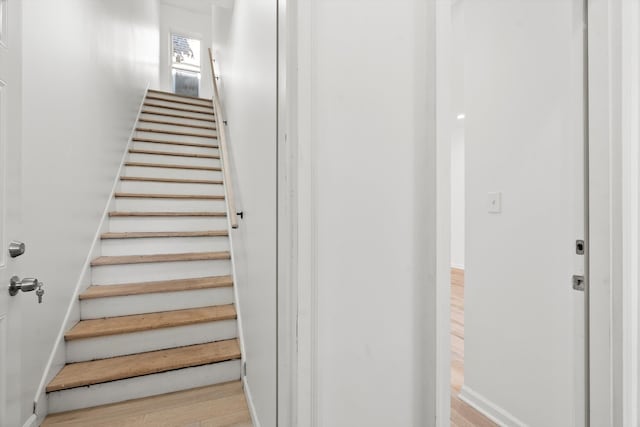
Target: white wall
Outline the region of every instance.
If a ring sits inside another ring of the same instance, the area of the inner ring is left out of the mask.
[[[467,243],[465,301],[465,394],[508,425],[559,426],[581,425],[583,388],[579,380],[582,367],[582,294],[571,290],[571,276],[576,273],[575,239],[583,237],[580,227],[582,141],[580,67],[580,2],[569,1],[509,2],[490,0],[465,1],[465,104]],[[502,192],[502,214],[488,214],[488,192]]]
[[[44,303],[38,305],[34,294],[24,294],[22,333],[22,358],[24,419],[31,413],[33,397],[55,340],[104,209],[147,83],[158,84],[158,14],[156,1],[103,0],[69,0],[59,1],[31,0],[23,2],[23,190],[24,236],[18,236],[26,242],[27,252],[23,257],[24,269],[21,274],[38,278],[45,283]]]
[[[310,373],[310,396],[300,396],[317,426],[426,426],[435,425],[435,377],[431,370],[435,363],[435,331],[427,327],[435,324],[435,311],[425,309],[427,301],[435,301],[436,218],[434,96],[434,26],[433,3],[415,0],[354,2],[327,0],[312,0],[304,3],[299,24],[299,91],[300,155],[302,184],[299,195],[304,211],[300,228],[303,271],[299,285],[301,300],[310,299],[310,306],[301,305],[299,325],[311,325],[300,329],[300,344],[310,342],[310,360],[301,360],[301,377]],[[448,231],[448,198],[445,223]]]
[[[452,132],[451,145],[451,266],[455,268],[464,269],[465,263],[465,156],[465,151],[464,128],[459,122]]]
[[[214,7],[212,19],[215,25],[213,44],[221,75],[221,90],[227,119],[230,151],[238,208],[245,212],[245,219],[240,221],[239,229],[232,234],[237,272],[237,283],[243,320],[248,392],[262,427],[276,426],[276,152],[276,3],[253,0],[237,0],[232,8]]]
[[[201,69],[200,98],[212,98],[212,82],[207,50],[211,45],[211,15],[207,8],[207,12],[185,9],[160,2],[160,8],[160,73],[159,86],[160,90],[172,92],[171,69],[171,50],[170,37],[171,33],[177,33],[201,40]]]
[[[451,141],[451,266],[457,268],[464,269],[465,258],[465,161],[464,118],[458,117],[465,114],[464,107],[464,39],[465,33],[464,28],[464,0],[452,1],[451,10],[452,35],[451,44],[451,93],[453,110],[450,114],[453,125]]]

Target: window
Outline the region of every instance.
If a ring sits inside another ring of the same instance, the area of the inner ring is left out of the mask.
[[[190,38],[177,34],[171,34],[172,48],[172,65],[171,69],[172,77],[173,91],[178,94],[198,97],[200,84],[201,74],[200,70],[201,64],[200,59],[200,40]]]

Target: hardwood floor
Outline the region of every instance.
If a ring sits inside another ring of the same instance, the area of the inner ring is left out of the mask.
[[[45,420],[42,427],[153,427],[253,427],[241,383],[236,381],[227,383],[145,398],[80,410],[50,415]]]
[[[451,276],[451,426],[458,427],[493,427],[497,425],[470,406],[458,398],[464,379],[464,270],[452,269]]]

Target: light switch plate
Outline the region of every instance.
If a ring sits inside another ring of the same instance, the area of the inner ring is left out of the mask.
[[[488,192],[488,213],[502,213],[502,192]]]

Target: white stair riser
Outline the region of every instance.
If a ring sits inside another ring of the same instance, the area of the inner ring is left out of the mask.
[[[123,334],[67,341],[66,346],[67,363],[72,363],[120,356],[206,343],[235,338],[237,337],[237,330],[236,319],[203,323]]]
[[[213,113],[212,105],[207,106],[203,105],[202,106],[190,105],[173,102],[169,100],[165,101],[165,100],[150,99],[145,101],[145,103],[149,103],[157,105],[161,105],[166,107],[186,109],[197,110],[206,113]]]
[[[171,152],[194,154],[215,155],[219,156],[220,154],[218,149],[214,148],[187,146],[181,145],[165,144],[150,142],[145,142],[133,141],[132,148],[140,150],[149,150]]]
[[[180,126],[171,124],[157,123],[153,122],[139,121],[137,127],[157,130],[189,133],[202,134],[212,136],[216,136],[217,134],[215,129],[206,129],[197,127],[189,126]],[[202,122],[201,126],[216,127],[211,124],[207,124]]]
[[[116,198],[115,206],[117,211],[167,211],[174,212],[217,211],[225,211],[225,200],[211,200],[189,199],[162,199],[140,198]]]
[[[133,162],[155,163],[166,164],[170,164],[207,167],[221,167],[221,163],[219,159],[204,158],[177,156],[165,155],[149,154],[129,153],[128,161]]]
[[[166,101],[173,101],[188,102],[193,104],[197,104],[210,107],[212,104],[211,100],[207,99],[203,99],[184,97],[167,93],[151,92],[148,93],[148,96],[155,98],[161,98]]]
[[[229,251],[229,240],[227,236],[221,237],[165,237],[143,238],[111,239],[103,239],[101,242],[101,252],[103,256],[134,255],[146,255],[162,253],[181,253],[196,252]]]
[[[202,114],[204,113],[197,113],[170,109],[159,107],[152,107],[145,105],[142,109],[147,113],[159,113],[179,115],[183,116],[199,118],[212,121],[211,122],[215,120],[213,115],[210,113]]]
[[[216,126],[214,116],[208,115],[206,121],[179,117],[174,117],[156,114],[146,113],[142,113],[139,118],[147,119],[163,121],[188,125],[209,126]],[[179,113],[181,112],[168,113],[170,114],[179,115],[188,117],[190,113],[184,114]]]
[[[80,300],[81,319],[92,319],[158,312],[228,304],[234,303],[233,287],[225,287],[174,292],[158,293]]]
[[[186,142],[201,144],[217,145],[217,139],[213,137],[207,136],[194,136],[178,135],[162,133],[140,131],[136,131],[134,134],[135,139],[136,138],[155,139],[163,141]]]
[[[121,180],[119,191],[129,193],[150,193],[157,194],[162,193],[173,194],[224,195],[224,187],[220,184],[202,184],[180,183],[145,181],[133,181]]]
[[[97,285],[110,284],[118,284],[180,279],[227,275],[231,274],[231,264],[229,260],[207,260],[205,261],[188,261],[115,265],[92,267],[92,283]]]
[[[111,217],[109,220],[109,231],[114,232],[141,231],[169,231],[173,230],[194,231],[213,230],[226,229],[228,224],[226,216],[220,217]]]
[[[192,179],[218,180],[222,180],[222,171],[197,170],[156,167],[128,166],[125,167],[124,176],[144,177],[165,178]]]
[[[162,394],[232,381],[240,379],[240,371],[241,363],[240,359],[207,365],[176,370],[167,372],[115,381],[85,387],[81,387],[53,392],[48,394],[48,408],[50,413],[54,413],[84,408]]]

